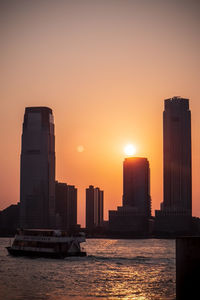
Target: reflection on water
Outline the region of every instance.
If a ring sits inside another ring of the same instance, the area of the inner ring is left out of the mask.
[[[73,299],[77,300],[86,299],[137,299],[141,300],[145,299],[175,299],[175,244],[173,240],[123,240],[89,239],[85,246],[88,256],[77,258],[67,258],[64,260],[46,259],[42,258],[33,259],[20,257],[18,258],[8,256],[4,247],[8,244],[9,240],[0,238],[0,299],[11,300],[64,300]]]

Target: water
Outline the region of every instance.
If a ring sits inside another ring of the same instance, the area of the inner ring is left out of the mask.
[[[5,238],[0,238],[0,299],[9,300],[64,300],[73,299],[77,300],[110,299],[136,299],[140,300],[153,299],[175,299],[175,240],[169,240],[150,239],[140,240],[123,240],[101,239],[88,239],[84,246],[88,254],[88,257],[72,258],[67,258],[62,260],[39,258],[34,259],[22,257],[13,257],[8,255],[4,247],[9,245],[9,239]]]

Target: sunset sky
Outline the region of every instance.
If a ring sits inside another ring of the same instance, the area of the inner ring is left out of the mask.
[[[1,77],[0,100],[0,137],[1,141],[0,154],[0,210],[19,201],[20,158],[22,125],[25,106],[47,106],[53,109],[55,124],[56,146],[56,180],[75,185],[78,189],[78,222],[84,225],[85,215],[85,188],[92,184],[104,190],[105,218],[109,209],[115,209],[122,204],[122,164],[125,157],[123,149],[126,144],[134,144],[137,150],[136,156],[147,157],[150,163],[151,181],[152,213],[159,208],[163,198],[162,116],[165,98],[180,96],[190,99],[192,118],[193,216],[200,216],[200,85],[200,0],[57,0],[0,0],[0,73]]]

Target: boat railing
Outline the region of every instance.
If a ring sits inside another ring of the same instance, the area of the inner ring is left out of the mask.
[[[56,230],[58,229],[52,230],[54,229],[49,230],[41,229],[18,229],[16,235],[21,236],[31,236],[48,237],[85,237],[85,233],[84,232],[72,231]]]

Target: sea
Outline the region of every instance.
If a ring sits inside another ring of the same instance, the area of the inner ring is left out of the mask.
[[[30,258],[9,256],[5,247],[10,245],[10,238],[0,238],[0,300],[65,300],[72,299],[76,300],[125,299],[136,299],[140,300],[153,299],[175,299],[175,240],[162,239],[87,239],[83,246],[87,252],[87,257],[74,257],[62,259]]]

